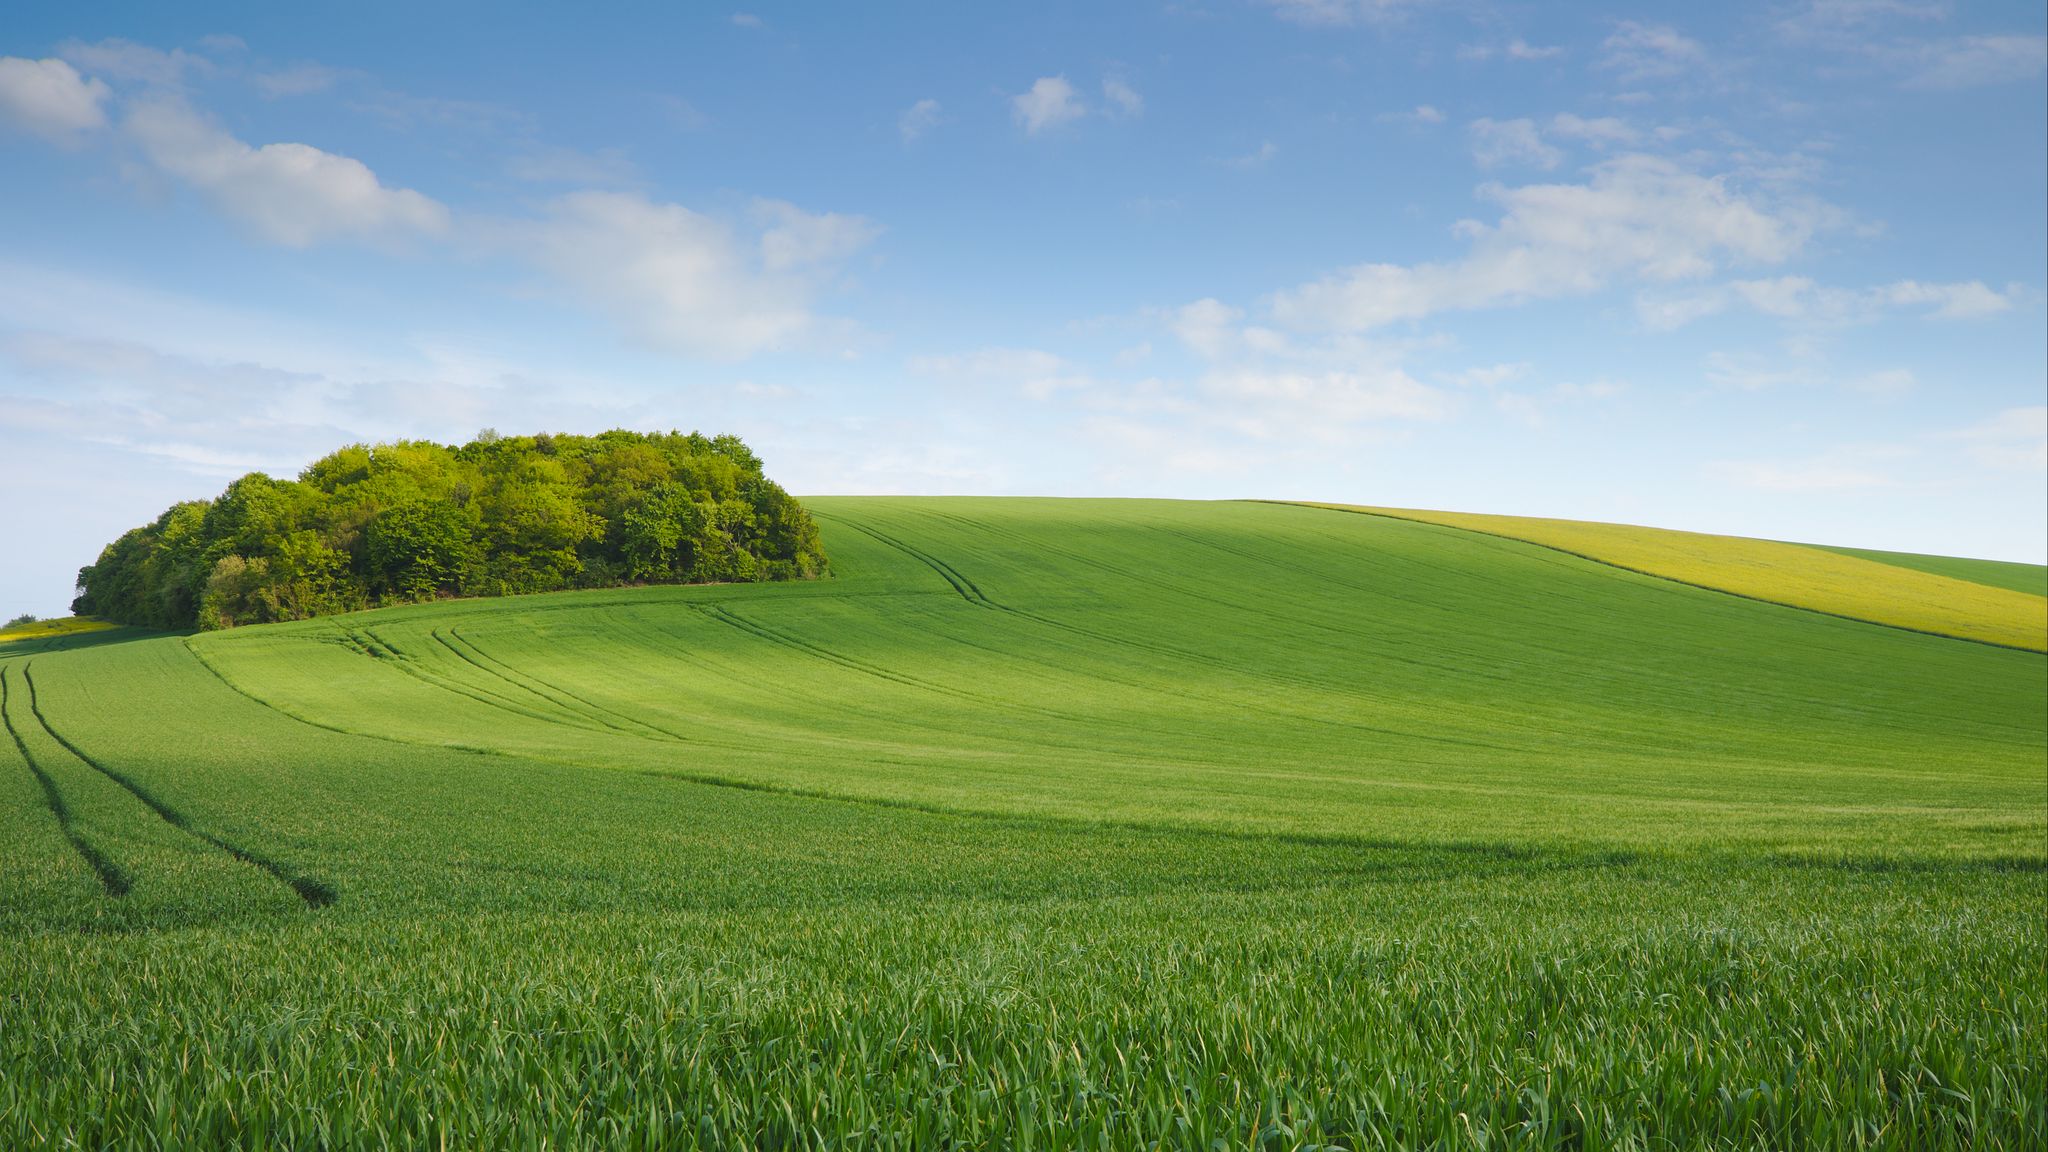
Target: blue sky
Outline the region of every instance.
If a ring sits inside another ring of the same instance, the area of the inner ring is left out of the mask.
[[[2048,557],[2048,133],[2042,5],[1843,0],[1679,7],[1369,0],[1185,0],[1161,4],[612,6],[602,13],[496,5],[15,5],[0,28],[0,613],[62,611],[73,571],[118,533],[253,468],[283,475],[350,441],[622,426],[738,432],[792,491],[1305,498],[1560,516],[2040,562]]]

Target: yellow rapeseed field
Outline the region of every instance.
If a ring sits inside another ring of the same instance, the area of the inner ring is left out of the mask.
[[[1857,558],[1803,545],[1626,525],[1510,516],[1316,503],[1311,506],[1378,515],[1464,529],[1536,544],[1633,571],[1754,599],[1895,627],[2034,651],[2048,651],[2048,598]]]
[[[43,620],[8,628],[0,629],[0,643],[47,638],[108,629],[116,626],[97,619],[77,617],[67,617],[58,619]]]

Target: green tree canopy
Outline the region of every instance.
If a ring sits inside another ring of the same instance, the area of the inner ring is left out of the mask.
[[[73,611],[125,623],[165,628],[219,628],[452,596],[485,596],[634,583],[694,583],[815,578],[827,571],[816,525],[798,502],[766,476],[761,460],[736,437],[611,431],[594,436],[547,434],[514,438],[488,430],[457,447],[422,441],[347,446],[309,465],[295,481],[246,474],[213,500],[176,504],[151,524],[124,533],[80,572]]]

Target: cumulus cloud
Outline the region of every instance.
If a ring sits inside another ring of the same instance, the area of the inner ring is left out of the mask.
[[[111,92],[103,81],[83,77],[67,61],[53,58],[34,60],[16,57],[0,57],[0,121],[62,145],[74,144],[81,135],[106,124],[104,106]]]
[[[1084,116],[1087,110],[1077,97],[1071,83],[1062,75],[1038,78],[1028,91],[1014,96],[1011,101],[1015,118],[1028,134],[1034,135]]]
[[[1555,167],[1563,160],[1563,152],[1543,140],[1533,121],[1525,118],[1505,121],[1482,118],[1472,122],[1469,128],[1475,161],[1482,167],[1490,168],[1518,164],[1550,169]]]
[[[755,216],[766,225],[756,244],[744,244],[729,226],[678,204],[654,202],[632,193],[578,192],[556,200],[545,220],[514,228],[523,252],[561,286],[613,316],[635,337],[666,350],[732,360],[792,343],[819,324],[809,304],[831,262],[849,254],[875,235],[874,225],[855,217],[808,214],[780,201],[758,201]]]
[[[939,124],[941,115],[941,105],[936,99],[921,99],[901,113],[898,119],[898,127],[901,138],[907,144],[915,141]]]
[[[300,248],[334,238],[392,239],[445,231],[449,219],[445,206],[411,189],[386,187],[362,162],[299,143],[276,143],[254,148],[204,119],[176,98],[155,98],[133,104],[123,127],[157,168],[206,194],[227,212],[273,242]]]
[[[1480,192],[1505,210],[1497,223],[1462,222],[1457,231],[1471,241],[1469,253],[1457,262],[1408,265],[1366,263],[1276,296],[1272,312],[1282,324],[1306,330],[1362,331],[1437,313],[1590,293],[1624,277],[1656,282],[1705,278],[1724,264],[1778,264],[1798,252],[1811,233],[1811,223],[1797,213],[1773,210],[1731,189],[1724,179],[1699,175],[1661,158],[1632,154],[1598,164],[1585,184],[1489,185]]]

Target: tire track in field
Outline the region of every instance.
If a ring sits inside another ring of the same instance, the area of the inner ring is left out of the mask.
[[[112,769],[85,753],[55,729],[41,712],[30,666],[24,665],[20,671],[28,690],[31,713],[45,733],[74,757],[125,789],[174,828],[212,845],[239,860],[265,871],[288,886],[311,908],[325,907],[335,902],[337,894],[332,885],[237,844],[194,825],[186,815],[165,803],[124,774]]]
[[[1368,637],[1355,630],[1317,619],[1282,613],[1265,606],[1238,601],[1164,579],[1159,573],[1135,571],[1109,563],[1095,556],[1063,548],[1019,533],[955,514],[922,508],[921,514],[1006,539],[1036,551],[1051,553],[1121,578],[1136,585],[1161,589],[1176,595],[1225,608],[1238,615],[1260,617],[1288,627],[1337,637],[1340,651],[1353,647]],[[1383,643],[1374,649],[1377,658],[1435,672],[1451,670],[1467,675],[1506,682],[1513,679],[1512,675],[1402,655],[1398,648]],[[1354,687],[1269,671],[1263,676],[1307,687],[1347,693],[1369,701],[1379,699]],[[1181,649],[1159,649],[1214,666],[1237,670],[1231,663]],[[1053,626],[1077,630],[1075,626],[990,601],[991,605]],[[1145,647],[1137,642],[1102,633],[1084,633],[1109,642]]]
[[[1224,659],[1186,649],[1142,641],[1077,625],[994,601],[949,565],[893,537],[837,514],[827,519],[835,519],[932,567],[963,597],[972,603],[1109,645],[1125,647],[1222,670],[1243,677],[1245,669]],[[1298,717],[1291,713],[1272,713],[1286,718],[1306,720],[1393,738],[1518,754],[1528,750],[1482,740],[1395,729],[1344,721]],[[1387,702],[1353,687],[1267,669],[1252,679],[1341,695],[1380,705]],[[953,514],[924,510],[926,514],[1036,547],[1038,543]],[[1048,546],[1050,550],[1134,581],[1144,582],[1135,575],[1083,556]],[[1229,601],[1182,592],[1236,610],[1244,610]],[[1319,629],[1351,635],[1324,624]],[[1260,613],[1286,622],[1287,618],[1270,613]],[[1406,660],[1418,666],[1429,666],[1423,662]]]
[[[982,705],[1054,718],[1073,723],[1093,723],[1091,718],[972,692],[945,684],[926,680],[854,658],[747,619],[720,605],[706,604],[701,606],[691,605],[700,613],[767,641],[872,677]]]
[[[441,644],[482,671],[526,691],[532,692],[566,709],[573,707],[512,679],[513,674],[580,704],[593,719],[625,734],[649,738],[661,738],[684,743],[695,743],[692,737],[614,710],[552,683],[524,669],[491,655],[475,641],[451,626],[444,638],[437,629],[430,634]],[[456,648],[450,640],[459,642],[476,656],[504,671],[493,670]],[[639,732],[611,723],[605,715],[647,731]]]
[[[14,725],[11,717],[7,670],[0,667],[0,718],[29,770],[41,786],[47,803],[58,823],[61,831],[74,850],[95,874],[107,896],[123,897],[132,887],[132,879],[77,830],[68,803],[54,781],[39,765]]]
[[[1054,719],[1086,728],[1100,725],[1101,718],[1070,713],[967,690],[913,676],[853,658],[738,616],[720,605],[691,605],[702,614],[769,642],[875,678],[969,702],[977,706]],[[1053,740],[1039,732],[1026,741],[985,732],[982,737],[1006,744],[1021,744],[1035,751],[1054,749],[1090,756],[1115,755],[1128,762],[1136,762],[1129,752],[1107,753],[1101,744]],[[1182,756],[1152,759],[1154,763],[1170,767],[1221,768],[1224,763]],[[948,734],[959,731],[948,725],[909,725]],[[1180,735],[1178,731],[1159,734]]]
[[[338,629],[343,636],[345,645],[431,688],[457,695],[492,708],[550,725],[558,725],[600,733],[604,728],[580,720],[586,719],[574,713],[552,715],[537,711],[509,697],[429,673],[416,665],[413,659],[366,628],[361,635],[347,629]]]

